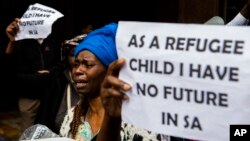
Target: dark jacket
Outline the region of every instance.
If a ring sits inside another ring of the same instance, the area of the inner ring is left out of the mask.
[[[44,40],[42,44],[39,44],[37,40],[31,39],[27,39],[16,42],[13,54],[15,62],[16,74],[16,85],[18,89],[18,93],[19,97],[34,99],[40,99],[40,105],[37,117],[35,123],[43,124],[47,126],[55,132],[57,132],[55,129],[55,118],[63,95],[63,91],[67,82],[67,81],[63,73],[64,67],[61,62],[61,53],[60,55],[61,42],[54,41],[49,37]],[[49,70],[49,74],[38,74],[37,71],[40,70]]]
[[[0,105],[0,110],[4,111],[7,110],[15,108],[17,108],[17,103],[18,99],[16,86],[14,85],[16,81],[16,77],[12,74],[15,74],[15,68],[12,62],[13,62],[13,57],[10,55],[6,54],[5,55],[3,51],[2,54],[0,52],[0,67],[1,65],[0,74],[0,82],[1,80],[0,88],[1,92]]]
[[[17,84],[20,91],[19,95],[20,97],[40,99],[44,94],[51,82],[55,80],[55,78],[58,78],[59,73],[61,73],[63,68],[61,64],[60,63],[60,45],[51,39],[49,38],[48,38],[44,40],[42,44],[39,44],[37,40],[31,39],[27,39],[16,42],[14,53],[15,61],[16,59],[16,64]],[[38,74],[37,71],[39,70],[48,70],[51,72],[48,74]]]

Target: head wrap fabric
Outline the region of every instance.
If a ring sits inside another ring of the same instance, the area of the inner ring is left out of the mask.
[[[115,38],[118,25],[115,23],[111,23],[107,25],[106,25],[103,27],[95,30],[89,33],[85,39],[75,48],[74,54],[75,58],[81,51],[86,50],[90,51],[91,52],[103,63],[106,68],[108,67],[110,63],[118,59],[116,48]]]

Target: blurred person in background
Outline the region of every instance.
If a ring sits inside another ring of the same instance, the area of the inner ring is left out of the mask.
[[[10,74],[15,76],[15,80],[12,87],[17,90],[18,94],[18,103],[19,109],[21,113],[22,119],[22,131],[28,127],[36,123],[44,124],[45,125],[55,132],[57,132],[55,126],[55,120],[56,114],[58,110],[65,85],[64,80],[64,75],[63,73],[64,67],[61,61],[61,44],[63,40],[60,35],[56,34],[57,30],[59,31],[60,24],[62,24],[61,20],[54,23],[51,34],[47,38],[43,39],[26,39],[15,41],[15,37],[19,31],[18,23],[20,22],[20,18],[16,18],[6,27],[6,33],[9,39],[9,42],[6,49],[6,55],[10,55],[12,59],[11,65],[13,65],[15,69],[15,74]]]

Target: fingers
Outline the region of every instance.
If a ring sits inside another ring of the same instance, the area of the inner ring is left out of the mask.
[[[108,87],[112,86],[111,87],[124,91],[127,91],[131,89],[131,86],[125,82],[116,77],[112,76],[108,76],[107,75],[106,80],[107,85],[106,86]],[[105,85],[103,86],[105,87]]]
[[[123,92],[130,90],[131,88],[131,86],[118,78],[119,72],[122,66],[124,65],[125,61],[124,59],[118,59],[118,60],[111,63],[109,67],[105,78],[102,84],[101,91],[101,95],[102,101],[108,115],[111,116],[120,117],[121,115],[121,109],[122,101],[124,100],[128,100],[128,96]]]
[[[111,76],[107,76],[104,81],[102,85],[102,89],[107,92],[102,92],[102,94],[107,94],[105,95],[109,97],[113,96],[116,97],[120,97],[121,99],[126,100],[128,99],[128,96],[122,92],[129,91],[131,88],[131,86],[123,81],[117,78],[118,77]]]
[[[125,59],[123,58],[119,59],[118,60],[111,63],[108,69],[107,74],[107,75],[111,75],[119,77],[118,76],[119,72],[121,68],[124,64],[125,63]]]
[[[14,38],[19,30],[18,22],[20,21],[17,17],[12,23],[8,25],[6,29],[6,33],[10,40],[13,41],[14,41]]]
[[[132,88],[131,87],[131,86],[126,83],[123,81],[119,79],[118,78],[119,72],[121,68],[124,64],[126,59],[122,58],[116,61],[112,62],[109,67],[106,75],[106,78],[104,79],[103,86],[104,87],[106,88],[113,87],[120,89],[124,91],[126,91]]]
[[[114,97],[113,98],[123,99],[121,100],[127,100],[128,98],[125,93],[117,89],[112,88],[109,88],[105,89],[101,89],[105,91],[102,91],[102,95],[101,95],[103,99]]]
[[[124,93],[125,91],[129,91],[131,88],[131,86],[127,83],[119,79],[118,76],[120,69],[123,65],[125,63],[125,59],[118,59],[118,60],[113,62],[109,67],[107,74],[102,84],[103,94],[107,96],[105,97],[112,97],[112,96],[116,97],[120,97],[122,99],[128,99],[128,98]]]

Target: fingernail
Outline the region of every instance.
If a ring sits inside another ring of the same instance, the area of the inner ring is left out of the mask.
[[[124,84],[123,87],[125,90],[128,90],[132,87],[130,85],[126,84]]]

